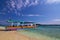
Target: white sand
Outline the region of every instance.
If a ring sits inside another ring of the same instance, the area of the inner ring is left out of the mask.
[[[37,39],[28,37],[21,34],[15,31],[0,31],[0,40],[39,40]]]

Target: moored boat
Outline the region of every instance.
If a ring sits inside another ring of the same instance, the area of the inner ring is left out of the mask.
[[[9,30],[16,30],[26,28],[35,28],[35,25],[22,25],[18,26],[7,26],[6,29]]]
[[[35,28],[36,26],[37,25],[33,22],[24,22],[12,20],[11,19],[6,22],[10,23],[10,25],[6,27],[6,30],[16,30],[26,28]]]

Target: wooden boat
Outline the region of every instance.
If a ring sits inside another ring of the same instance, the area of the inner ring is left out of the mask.
[[[25,25],[27,26],[10,26],[6,27],[6,30],[16,30],[26,28],[34,28],[36,26],[32,25],[34,26],[29,26]]]
[[[9,20],[6,22],[11,23],[11,25],[6,27],[6,30],[14,30],[26,28],[35,28],[37,26],[33,23],[35,22],[24,22],[16,21],[9,19],[11,20]],[[16,27],[15,25],[16,22]]]

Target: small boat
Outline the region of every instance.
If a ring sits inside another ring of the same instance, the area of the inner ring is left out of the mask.
[[[0,26],[0,31],[6,30],[4,26]]]
[[[6,27],[6,30],[16,30],[26,28],[34,28],[36,26],[34,25],[21,25],[19,26],[10,26]]]
[[[6,30],[16,30],[26,28],[35,28],[36,26],[37,25],[33,23],[35,22],[24,22],[16,21],[9,19],[11,20],[9,20],[6,22],[11,23],[11,25],[6,27]]]

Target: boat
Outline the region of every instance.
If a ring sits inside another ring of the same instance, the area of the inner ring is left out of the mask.
[[[34,28],[36,26],[24,25],[22,26],[10,26],[6,27],[6,30],[15,30],[27,28]]]
[[[16,30],[26,28],[35,28],[36,26],[37,25],[33,23],[35,22],[25,22],[13,21],[7,21],[12,24],[11,25],[6,27],[6,30]]]
[[[4,26],[0,26],[0,31],[6,30]]]

